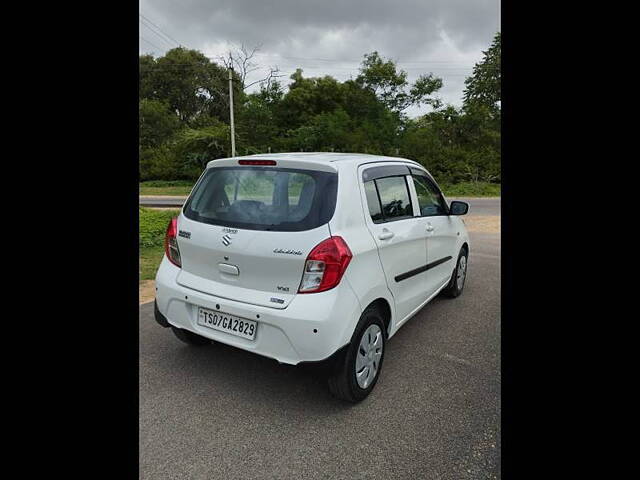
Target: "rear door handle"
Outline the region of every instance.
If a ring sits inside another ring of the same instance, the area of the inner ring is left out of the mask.
[[[378,235],[378,238],[381,240],[386,240],[392,238],[394,235],[394,233],[385,228],[384,228],[382,232]]]

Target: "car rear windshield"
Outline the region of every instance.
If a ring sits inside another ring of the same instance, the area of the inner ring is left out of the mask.
[[[312,229],[327,223],[334,214],[337,191],[337,173],[308,170],[266,167],[212,167],[207,170],[195,187],[183,210],[185,216],[192,220],[215,225],[255,230],[288,231],[300,231]]]

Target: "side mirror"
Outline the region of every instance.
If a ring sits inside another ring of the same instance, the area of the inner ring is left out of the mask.
[[[459,201],[452,201],[450,205],[450,209],[449,214],[452,215],[463,215],[467,214],[469,209],[469,205],[467,202]]]

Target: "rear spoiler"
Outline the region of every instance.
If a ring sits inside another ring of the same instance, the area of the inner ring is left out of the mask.
[[[320,171],[332,173],[337,173],[337,168],[331,162],[323,161],[315,161],[311,159],[299,158],[293,156],[290,158],[275,158],[267,156],[263,157],[257,156],[251,156],[249,157],[240,157],[226,158],[213,160],[207,163],[207,169],[215,167],[234,167],[251,168],[251,165],[241,165],[240,160],[246,161],[248,160],[252,161],[267,160],[276,162],[275,167]]]

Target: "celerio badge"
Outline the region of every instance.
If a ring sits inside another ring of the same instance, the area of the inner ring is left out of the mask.
[[[280,254],[303,255],[302,254],[302,252],[298,250],[288,249],[277,248],[273,250],[273,253]]]

